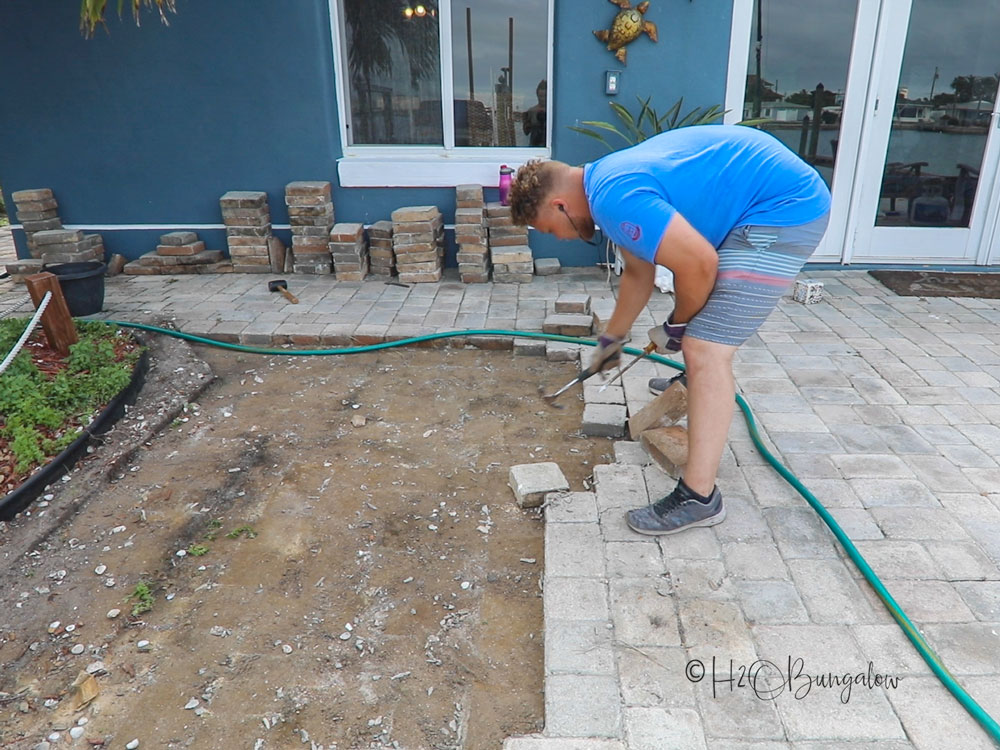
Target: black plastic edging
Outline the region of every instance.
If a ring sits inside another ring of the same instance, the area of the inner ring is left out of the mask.
[[[29,505],[51,484],[73,467],[84,451],[92,438],[109,430],[124,414],[125,406],[134,404],[148,371],[148,350],[142,353],[134,368],[129,384],[112,399],[76,440],[13,491],[0,499],[0,520],[8,521]]]

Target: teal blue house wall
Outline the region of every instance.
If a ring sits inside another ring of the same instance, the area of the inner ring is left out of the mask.
[[[153,249],[164,225],[220,225],[219,197],[228,190],[266,190],[274,224],[288,224],[283,198],[284,185],[295,180],[330,180],[338,221],[375,222],[402,205],[438,204],[450,224],[455,193],[449,188],[346,188],[338,184],[337,160],[342,158],[328,0],[291,0],[281,3],[249,3],[244,0],[179,0],[168,27],[147,12],[141,27],[110,12],[107,33],[101,29],[87,41],[77,27],[79,0],[4,0],[0,5],[0,67],[5,81],[0,121],[0,180],[7,205],[13,213],[12,191],[50,187],[57,198],[63,224],[99,228],[108,251],[134,258]],[[683,95],[686,108],[724,102],[732,4],[718,0],[652,0],[647,16],[659,25],[659,44],[643,37],[630,46],[625,67],[593,37],[591,30],[608,26],[617,9],[605,0],[555,0],[552,131],[552,157],[577,164],[603,155],[603,145],[567,129],[582,120],[611,118],[604,87],[604,70],[623,69],[619,101],[632,108],[636,95],[650,96],[661,111]],[[580,242],[558,242],[532,232],[531,243],[538,257],[558,257],[564,265],[590,265],[598,260],[598,251]],[[210,248],[226,248],[223,230],[197,229]],[[27,255],[22,232],[14,231],[20,255]],[[144,229],[120,229],[121,225],[142,225]]]

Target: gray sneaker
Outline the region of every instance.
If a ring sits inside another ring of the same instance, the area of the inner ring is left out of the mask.
[[[690,490],[683,482],[679,482],[676,488],[662,499],[643,508],[632,510],[626,513],[627,524],[635,532],[647,535],[666,535],[676,533],[688,528],[712,526],[724,521],[726,513],[718,487],[714,488],[708,504],[696,500]]]
[[[662,393],[675,382],[679,381],[686,386],[686,373],[682,372],[670,378],[650,378],[648,382],[648,389],[654,396],[658,396]]]

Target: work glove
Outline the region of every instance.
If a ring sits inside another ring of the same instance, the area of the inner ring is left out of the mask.
[[[617,367],[621,360],[621,352],[626,339],[603,333],[599,338],[588,367],[593,372],[599,372]]]
[[[669,354],[681,351],[682,340],[686,329],[686,323],[672,323],[673,314],[671,313],[666,322],[649,329],[648,334],[649,340],[656,345],[656,351],[661,354]]]

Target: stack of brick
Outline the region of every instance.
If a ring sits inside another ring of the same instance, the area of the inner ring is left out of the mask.
[[[458,248],[457,259],[461,280],[466,283],[480,283],[488,281],[490,272],[489,247],[486,234],[485,211],[482,187],[477,185],[460,185],[456,189],[455,241]]]
[[[226,227],[228,248],[234,272],[251,273],[271,273],[268,244],[271,236],[271,221],[266,192],[259,191],[229,191],[221,197],[220,204],[223,220]]]
[[[338,223],[333,226],[329,236],[329,252],[332,259],[334,273],[338,281],[363,281],[369,270],[369,259],[368,248],[363,225],[359,223]]]
[[[227,272],[232,270],[232,264],[224,262],[222,250],[205,250],[205,243],[199,240],[196,233],[188,231],[178,231],[162,235],[155,251],[143,255],[138,259],[126,264],[123,269],[124,273],[132,275],[165,275]]]
[[[101,234],[85,234],[78,230],[54,229],[50,230],[36,231],[33,236],[34,249],[32,255],[47,264],[99,261],[104,259],[104,248]]]
[[[395,257],[392,240],[393,232],[393,226],[391,221],[383,220],[375,223],[369,228],[368,233],[370,244],[369,256],[370,270],[372,274],[383,276],[392,276],[396,268]]]
[[[532,254],[528,242],[527,228],[514,225],[511,216],[510,207],[497,202],[486,204],[487,217],[488,239],[494,282],[505,283],[527,283],[532,281],[534,267]]]
[[[443,218],[439,209],[434,206],[417,206],[397,209],[392,213],[393,247],[400,281],[406,283],[434,282],[440,281],[443,269],[444,247],[444,237]]]
[[[335,223],[334,207],[331,198],[331,183],[324,181],[298,181],[287,184],[285,192],[292,236],[293,269],[295,273],[318,274],[331,274],[330,235]]]
[[[34,189],[14,192],[12,196],[15,206],[17,220],[21,224],[26,237],[27,246],[33,258],[41,257],[37,254],[33,235],[41,231],[59,230],[63,228],[58,213],[58,204],[50,189]]]

